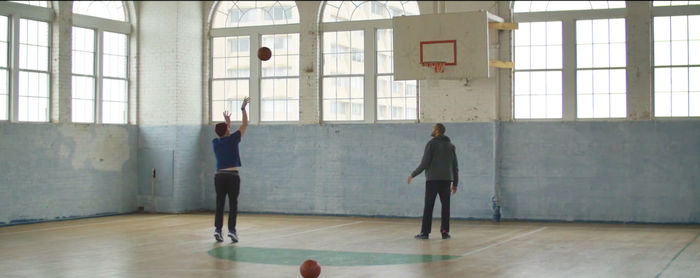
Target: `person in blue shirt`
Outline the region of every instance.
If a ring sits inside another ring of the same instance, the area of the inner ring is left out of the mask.
[[[238,169],[241,165],[238,146],[248,126],[248,119],[246,109],[246,105],[251,101],[247,96],[243,101],[241,108],[242,112],[242,122],[237,131],[231,133],[230,120],[230,113],[224,110],[225,123],[218,123],[215,127],[215,131],[219,138],[212,139],[212,144],[217,164],[217,171],[214,178],[216,194],[215,229],[214,237],[219,242],[223,242],[222,230],[224,209],[226,196],[228,196],[229,200],[228,235],[235,244],[239,239],[236,230],[236,224],[238,197],[240,189],[240,178],[238,174]]]

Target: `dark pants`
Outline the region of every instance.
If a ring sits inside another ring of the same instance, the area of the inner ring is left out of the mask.
[[[425,200],[425,205],[423,215],[421,233],[425,234],[429,234],[431,231],[433,210],[435,203],[436,196],[439,195],[441,203],[441,233],[445,233],[449,232],[450,202],[450,189],[451,181],[433,180],[429,181],[426,181]]]
[[[216,231],[221,231],[223,224],[223,216],[226,196],[228,195],[229,201],[229,207],[228,230],[230,232],[235,232],[237,212],[237,201],[240,189],[240,178],[237,172],[226,172],[222,171],[216,173],[215,177],[216,201],[215,224]]]

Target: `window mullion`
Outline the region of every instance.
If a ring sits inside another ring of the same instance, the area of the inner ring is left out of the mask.
[[[14,122],[18,121],[19,117],[18,107],[19,109],[19,42],[19,17],[15,15],[12,15],[7,19],[10,26],[11,36],[8,46],[11,48],[10,61],[9,65],[10,69],[10,76],[9,81],[10,85],[9,100],[10,105],[9,106],[10,111],[9,116],[9,121]]]
[[[94,123],[102,123],[102,95],[103,91],[102,86],[103,80],[103,66],[102,68],[103,60],[103,30],[100,28],[96,29],[95,44],[94,48],[95,50],[95,58],[94,69],[95,77],[94,100],[95,98],[94,107],[95,112],[94,117]]]
[[[567,121],[572,121],[576,119],[577,110],[576,109],[577,100],[576,83],[576,40],[576,21],[573,19],[567,19],[562,21],[563,25],[563,80],[563,119]]]
[[[250,34],[249,61],[250,68],[249,75],[249,95],[252,100],[258,100],[257,102],[253,102],[256,108],[247,110],[250,124],[259,124],[261,117],[261,111],[262,107],[260,90],[261,86],[261,66],[260,61],[257,57],[257,50],[262,46],[262,36],[260,33]],[[235,109],[239,109],[237,106]]]
[[[366,73],[364,76],[364,112],[365,122],[373,123],[376,122],[376,84],[377,70],[376,57],[377,53],[376,48],[376,33],[377,29],[373,27],[364,29],[364,48],[365,46],[364,54],[364,72]]]

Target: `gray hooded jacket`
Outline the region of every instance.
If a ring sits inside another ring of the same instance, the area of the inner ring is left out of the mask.
[[[458,164],[455,147],[447,136],[439,135],[430,140],[426,145],[423,157],[420,164],[411,174],[412,177],[419,175],[424,169],[426,174],[426,180],[451,180],[456,187],[458,183]]]

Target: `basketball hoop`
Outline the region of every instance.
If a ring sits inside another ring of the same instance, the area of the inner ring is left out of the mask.
[[[440,61],[433,61],[429,62],[424,62],[423,61],[422,66],[427,67],[433,67],[435,73],[443,73],[446,62]]]

